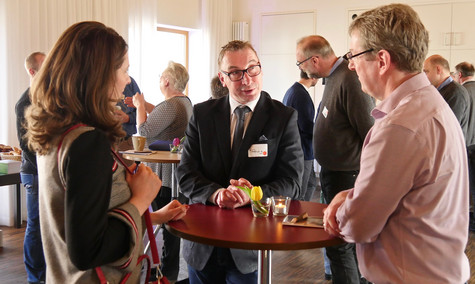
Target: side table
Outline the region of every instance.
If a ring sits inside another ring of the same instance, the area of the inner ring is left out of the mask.
[[[12,185],[16,185],[15,203],[14,224],[15,228],[20,228],[21,226],[21,185],[20,187],[21,182],[20,173],[13,173],[9,174],[0,174],[0,186]]]

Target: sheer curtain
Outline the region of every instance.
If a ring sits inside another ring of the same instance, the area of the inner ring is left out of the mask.
[[[62,32],[73,23],[86,20],[93,20],[102,22],[107,25],[112,27],[127,39],[128,25],[127,21],[128,15],[128,0],[84,0],[80,1],[70,0],[17,0],[13,1],[5,0],[0,0],[0,60],[1,64],[0,71],[0,144],[18,145],[16,131],[14,107],[16,102],[29,85],[29,78],[24,68],[24,60],[26,56],[35,51],[41,51],[48,53]]]
[[[138,0],[136,1],[129,1],[128,28],[129,62],[130,62],[129,75],[133,77],[137,82],[142,92],[147,93],[147,85],[152,85],[156,83],[156,78],[150,78],[148,70],[154,69],[154,63],[146,59],[152,58],[151,54],[155,53],[155,47],[157,46],[156,37],[157,18],[156,14],[158,7],[158,0]]]
[[[209,61],[209,77],[210,79],[216,75],[219,71],[217,64],[217,59],[222,46],[223,46],[232,39],[232,0],[202,0],[202,23],[204,43],[204,49],[209,52],[204,55],[208,63]]]
[[[79,1],[75,0],[0,0],[0,144],[18,146],[16,131],[16,120],[14,107],[21,95],[29,86],[29,78],[24,67],[24,60],[26,56],[35,51],[41,51],[48,53],[62,32],[73,23],[86,20],[92,20],[99,21],[113,28],[128,41],[129,31],[136,32],[143,28],[138,24],[139,20],[135,21],[129,26],[129,19],[130,11],[134,12],[138,10],[145,14],[143,18],[147,20],[148,26],[153,27],[153,19],[149,20],[149,13],[156,12],[147,9],[141,5],[151,6],[159,0],[83,0]],[[13,217],[14,190],[0,190],[0,225],[13,226]],[[130,47],[135,58],[141,52],[134,44]],[[141,19],[143,14],[139,14],[135,16]],[[23,217],[27,211],[24,210]]]

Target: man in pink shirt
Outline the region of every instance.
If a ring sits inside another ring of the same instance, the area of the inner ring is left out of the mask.
[[[364,92],[381,101],[372,112],[376,122],[366,137],[361,155],[360,172],[353,188],[336,195],[324,214],[324,224],[326,232],[342,237],[345,241],[356,243],[359,268],[363,276],[373,283],[463,283],[470,278],[469,262],[464,252],[468,237],[468,167],[463,133],[455,116],[448,105],[421,71],[428,49],[428,33],[413,9],[404,4],[393,4],[373,9],[358,16],[350,26],[350,51],[347,55],[350,61],[349,68],[357,72]]]

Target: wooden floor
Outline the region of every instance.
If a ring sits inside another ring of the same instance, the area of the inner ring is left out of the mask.
[[[292,284],[296,283],[303,284],[330,283],[332,282],[323,280],[324,275],[323,260],[320,249],[314,249],[312,250],[288,251],[274,251],[272,257],[272,283],[277,284]],[[22,255],[23,247],[23,240],[25,229],[25,222],[20,230],[10,227],[0,227],[3,232],[3,246],[0,250],[0,284],[9,284],[26,283],[26,273],[24,268]],[[471,278],[468,283],[475,283],[475,234],[471,232],[466,252],[470,260],[471,270]],[[180,272],[179,280],[186,276],[182,268]],[[182,261],[181,265],[184,266]]]

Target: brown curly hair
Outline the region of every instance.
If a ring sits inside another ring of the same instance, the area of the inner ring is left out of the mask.
[[[110,94],[114,91],[116,72],[121,66],[124,61],[128,47],[124,39],[115,31],[98,22],[79,22],[68,28],[60,37],[47,57],[42,67],[32,83],[30,95],[32,104],[26,111],[26,126],[28,130],[26,136],[30,148],[41,155],[49,152],[58,139],[67,129],[76,124],[83,123],[103,130],[107,135],[112,145],[120,138],[125,136],[121,123],[114,117],[114,107],[111,101]]]

